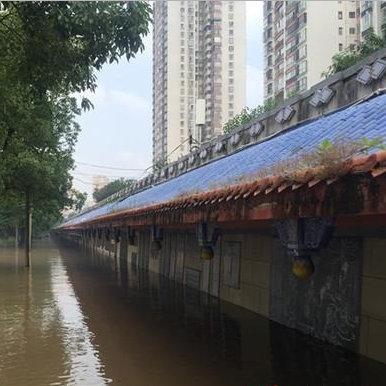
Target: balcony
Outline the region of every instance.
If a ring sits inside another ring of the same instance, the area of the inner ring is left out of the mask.
[[[299,27],[299,20],[298,18],[295,22],[290,25],[287,29],[287,33],[290,34],[291,34],[296,31]]]
[[[293,2],[288,2],[287,5],[286,10],[286,14],[288,14],[293,11],[295,12],[299,11],[298,10],[299,3],[295,1],[291,1]]]
[[[275,1],[275,7],[274,5],[275,12],[283,5],[284,1],[280,0],[281,1]]]

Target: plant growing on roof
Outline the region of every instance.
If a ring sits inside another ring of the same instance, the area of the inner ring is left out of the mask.
[[[364,137],[358,140],[354,140],[339,138],[335,140],[325,139],[313,150],[301,153],[296,156],[277,163],[269,167],[260,170],[256,173],[250,176],[244,177],[237,182],[253,181],[270,176],[280,176],[291,182],[302,183],[306,181],[308,177],[308,173],[312,170],[316,178],[336,177],[345,173],[349,165],[348,161],[353,157],[362,154],[366,154],[371,151],[385,148],[383,139],[378,137],[370,139]]]
[[[384,47],[385,47],[385,36],[381,37],[375,34],[373,29],[369,28],[364,36],[364,41],[358,45],[357,50],[353,51],[347,49],[334,55],[332,58],[332,63],[325,72],[322,73],[322,76],[326,77],[326,78],[336,73],[344,70],[350,67],[359,61],[363,59],[372,53]],[[385,31],[383,27],[383,36]]]
[[[263,104],[253,108],[245,107],[240,113],[236,115],[232,118],[224,125],[223,129],[225,134],[229,134],[238,128],[249,123],[263,114],[272,110],[277,107],[278,103],[274,98],[267,99]]]

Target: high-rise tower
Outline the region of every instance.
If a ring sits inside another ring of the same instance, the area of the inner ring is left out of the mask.
[[[355,50],[360,40],[360,13],[358,0],[351,1],[322,1],[318,0],[308,1],[298,1],[294,0],[282,1],[266,1],[264,3],[264,33],[265,59],[264,94],[266,100],[271,98],[282,99],[290,96],[295,93],[303,91],[322,79],[322,73],[326,71],[330,65],[332,56],[337,53],[346,49]]]
[[[189,152],[190,142],[201,143],[221,133],[223,125],[245,106],[246,57],[245,5],[244,1],[186,1],[154,1],[153,70],[153,164],[172,161]]]

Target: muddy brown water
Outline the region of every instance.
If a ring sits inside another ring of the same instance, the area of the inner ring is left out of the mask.
[[[32,267],[28,270],[23,267],[23,251],[0,247],[0,386],[25,385],[81,385],[182,386],[333,385],[386,385],[386,365],[346,351],[284,327],[237,306],[211,298],[159,276],[135,269],[106,256],[97,256],[68,245],[48,243],[35,245],[32,255]]]

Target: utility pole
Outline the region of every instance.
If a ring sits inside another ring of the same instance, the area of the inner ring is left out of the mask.
[[[31,249],[32,231],[32,207],[30,197],[30,193],[26,191],[26,216],[25,221],[26,219],[25,234],[25,266],[28,267],[30,266]]]

